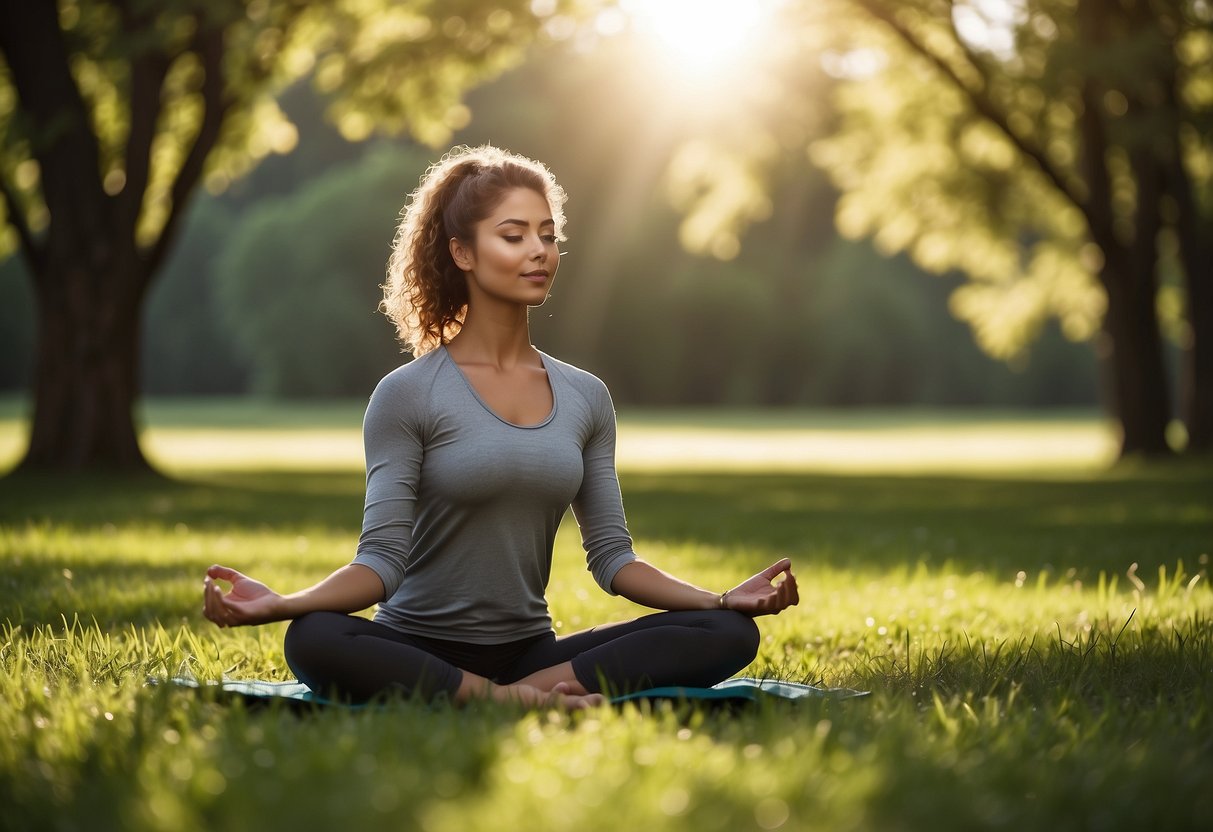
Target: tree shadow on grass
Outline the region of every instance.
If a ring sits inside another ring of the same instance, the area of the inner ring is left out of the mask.
[[[292,471],[223,472],[194,479],[169,479],[154,477],[86,477],[64,478],[24,475],[0,480],[0,524],[11,526],[33,523],[80,529],[92,527],[175,527],[178,523],[201,530],[232,529],[269,529],[285,531],[302,528],[321,528],[357,532],[360,524],[365,482],[362,472]]]
[[[773,550],[839,568],[889,568],[919,564],[998,572],[1075,570],[1074,577],[1093,580],[1102,569],[1122,572],[1135,561],[1146,574],[1183,559],[1190,571],[1198,570],[1213,552],[1213,471],[1163,471],[1074,482],[988,478],[836,476],[793,474],[631,474],[622,478],[630,527],[637,537],[727,548]]]
[[[1213,551],[1213,470],[1160,467],[1081,481],[940,477],[895,477],[733,473],[625,474],[622,479],[629,524],[642,552],[646,542],[695,546],[760,562],[776,554],[788,554],[802,564],[871,571],[926,566],[961,571],[985,571],[1012,579],[1017,571],[1046,572],[1092,582],[1102,572],[1121,574],[1135,562],[1143,575],[1153,576],[1161,565],[1172,571],[1181,559],[1190,574],[1203,569]],[[305,471],[222,472],[197,480],[8,478],[0,481],[0,526],[16,533],[32,525],[54,535],[81,533],[245,533],[302,536],[317,532],[356,537],[360,526],[364,481],[359,472]],[[78,572],[77,586],[94,579],[148,589],[122,593],[129,614],[140,604],[169,613],[183,597],[171,577],[195,573],[215,556],[165,544],[165,565],[149,563],[146,548],[129,556],[116,555],[110,565],[84,553],[79,564],[66,555],[41,571],[31,560],[20,564],[20,552],[0,563],[8,611],[40,587],[62,601],[71,587],[61,574],[64,568]],[[301,572],[321,574],[336,563],[301,553],[290,561]],[[81,549],[77,543],[64,543],[67,553]],[[103,616],[113,621],[116,608]]]

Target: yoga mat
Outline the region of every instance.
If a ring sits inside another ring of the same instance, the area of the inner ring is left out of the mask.
[[[804,684],[746,677],[740,677],[727,680],[709,688],[687,687],[659,687],[613,697],[609,700],[611,704],[644,701],[704,701],[711,704],[735,705],[768,701],[819,699],[846,699],[867,696],[869,692],[840,688],[822,688]],[[266,703],[276,700],[283,700],[294,705],[334,705],[351,708],[367,707],[332,700],[314,693],[303,683],[295,681],[275,682],[259,680],[228,680],[204,683],[190,677],[178,676],[165,679],[152,679],[148,682],[198,689],[217,688],[222,692],[255,703]]]

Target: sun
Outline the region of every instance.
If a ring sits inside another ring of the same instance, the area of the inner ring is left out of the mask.
[[[764,25],[770,22],[776,0],[622,0],[620,7],[630,19],[636,32],[653,41],[668,62],[685,71],[697,73],[726,71],[740,60],[745,52],[758,45],[763,36]]]

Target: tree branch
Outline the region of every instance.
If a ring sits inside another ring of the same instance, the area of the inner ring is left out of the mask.
[[[1083,82],[1080,94],[1083,107],[1078,123],[1079,127],[1081,154],[1080,162],[1088,188],[1088,204],[1084,212],[1094,239],[1104,250],[1104,258],[1117,256],[1115,249],[1121,247],[1115,233],[1112,205],[1112,192],[1111,177],[1106,160],[1108,145],[1107,130],[1100,114],[1101,92],[1094,78],[1086,77]],[[1095,44],[1106,42],[1106,23],[1100,10],[1087,1],[1080,4],[1077,11],[1079,30],[1084,42]]]
[[[22,112],[29,118],[31,153],[40,164],[42,196],[52,211],[50,232],[59,240],[55,249],[86,248],[85,240],[105,234],[107,199],[101,187],[98,144],[89,112],[71,73],[68,54],[59,25],[57,4],[45,2],[0,2],[0,45]]]
[[[204,103],[204,114],[194,141],[171,186],[169,215],[158,239],[144,255],[140,279],[144,288],[151,279],[175,238],[189,200],[201,177],[206,160],[217,141],[227,114],[231,109],[234,100],[229,96],[223,68],[225,31],[218,27],[203,31],[204,20],[199,19],[198,23],[200,28],[193,45],[193,50],[202,61],[204,77],[201,89]]]
[[[934,52],[877,0],[851,0],[874,18],[888,27],[910,48],[933,64],[958,92],[964,95],[978,114],[986,119],[1004,134],[1021,153],[1035,164],[1060,194],[1086,215],[1087,211],[1086,201],[1070,185],[1041,149],[1031,143],[1010,127],[1006,116],[983,90],[975,90],[965,83],[943,57]]]
[[[0,189],[3,193],[8,222],[13,226],[16,231],[23,251],[30,264],[32,274],[36,276],[39,272],[44,255],[44,250],[39,244],[27,222],[16,195],[5,178],[0,174]]]
[[[965,56],[967,61],[980,77],[982,82],[982,92],[988,90],[990,85],[989,74],[977,55],[960,34],[956,26],[954,14],[950,11],[948,17],[948,24],[954,40]],[[948,0],[949,9],[955,10],[955,0]]]
[[[117,200],[120,232],[133,238],[150,176],[151,161],[150,155],[161,107],[161,93],[171,62],[161,53],[149,49],[132,58],[130,66],[130,122],[124,157],[125,185]],[[148,20],[135,17],[124,3],[123,8],[123,21],[127,34],[131,35],[147,29],[150,24]]]

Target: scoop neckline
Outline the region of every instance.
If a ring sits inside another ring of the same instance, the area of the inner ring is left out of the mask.
[[[546,374],[552,397],[552,407],[547,416],[540,422],[533,424],[520,424],[507,420],[495,411],[480,395],[463,370],[449,353],[444,343],[440,348],[445,358],[463,382],[468,391],[481,407],[485,411],[499,422],[512,428],[523,430],[532,430],[544,427],[554,419],[558,406],[558,401],[556,387],[552,380],[552,370],[548,357],[543,351],[536,349]]]

